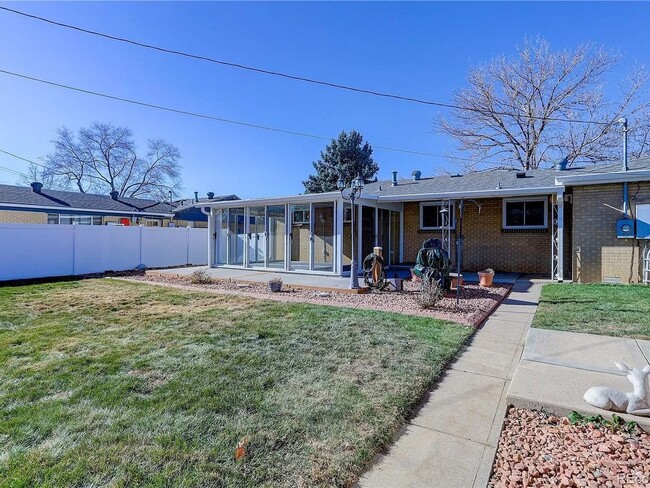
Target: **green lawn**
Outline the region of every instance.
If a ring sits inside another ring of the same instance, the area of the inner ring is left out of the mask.
[[[572,284],[548,284],[543,287],[539,306],[532,325],[534,327],[575,332],[650,339],[650,287],[638,285]]]
[[[175,290],[147,285],[102,279],[0,288],[0,486],[342,486],[351,484],[377,451],[389,443],[394,433],[452,356],[471,333],[471,329],[441,321],[385,313],[254,300],[246,298]],[[234,460],[236,444],[247,435],[250,440],[243,459]]]

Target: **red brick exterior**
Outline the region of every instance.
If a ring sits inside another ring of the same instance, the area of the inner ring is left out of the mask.
[[[463,269],[467,271],[478,271],[489,267],[502,272],[540,273],[550,276],[551,270],[551,205],[548,203],[548,229],[541,232],[535,231],[507,232],[502,230],[502,199],[483,199],[475,202],[466,200],[463,226],[464,244]],[[404,203],[404,262],[414,262],[423,240],[433,237],[441,238],[441,231],[420,231],[420,203]],[[455,233],[452,233],[452,248],[455,244]],[[452,249],[452,259],[455,259],[455,253]]]
[[[636,283],[642,280],[640,261],[643,243],[633,239],[617,239],[616,234],[616,221],[622,217],[623,193],[623,183],[606,185],[573,187],[573,240],[572,247],[574,280],[580,282],[606,282]],[[635,208],[638,202],[650,203],[650,183],[629,183],[629,193],[632,215],[636,215]]]

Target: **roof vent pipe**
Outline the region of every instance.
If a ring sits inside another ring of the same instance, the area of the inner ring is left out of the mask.
[[[113,200],[117,200],[119,195],[119,192],[115,190],[114,190],[110,192],[110,195]]]
[[[391,186],[397,186],[397,171],[392,171],[392,177]]]
[[[212,200],[214,197],[214,192],[208,192],[207,195],[208,199]]]
[[[415,181],[419,181],[421,177],[421,171],[417,170],[415,170],[412,172],[413,180]]]
[[[195,202],[199,202],[198,192],[196,190],[194,193],[195,198]]]
[[[569,163],[567,158],[565,157],[564,159],[560,160],[555,163],[555,167],[556,171],[566,171],[567,167]]]
[[[36,193],[39,193],[40,195],[43,185],[43,184],[39,182],[32,182],[31,185],[32,190]]]

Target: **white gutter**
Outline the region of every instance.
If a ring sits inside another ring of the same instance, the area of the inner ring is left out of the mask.
[[[236,200],[213,202],[199,202],[191,207],[200,207],[223,208],[249,206],[256,206],[291,203],[306,203],[330,201],[339,201],[341,198],[341,193],[337,191],[335,192],[319,193],[279,197],[260,198]],[[374,199],[375,197],[369,197]]]
[[[619,183],[626,182],[650,181],[650,170],[639,170],[635,171],[629,170],[625,172],[607,173],[585,173],[569,175],[556,176],[556,184],[568,186],[576,186],[596,184]]]
[[[172,214],[142,211],[134,209],[130,210],[104,210],[81,208],[53,206],[31,205],[23,204],[0,203],[0,208],[10,208],[8,207],[18,208],[35,211],[37,212],[41,210],[50,210],[55,211],[58,213],[64,213],[67,211],[90,213],[110,214],[123,215],[131,215],[152,216],[174,218],[174,214]]]
[[[558,182],[558,186],[533,188],[481,190],[455,192],[433,193],[426,193],[403,195],[376,196],[379,203],[396,201],[400,202],[450,199],[469,198],[492,198],[551,194],[557,192],[561,184]]]

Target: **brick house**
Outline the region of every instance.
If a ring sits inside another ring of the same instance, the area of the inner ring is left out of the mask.
[[[582,282],[638,282],[642,280],[642,256],[650,234],[650,158],[630,162],[624,171],[620,163],[571,168],[560,165],[556,168],[525,171],[498,169],[461,175],[448,175],[423,178],[415,170],[411,179],[399,179],[394,172],[392,180],[367,183],[354,209],[355,252],[363,258],[377,245],[383,248],[385,264],[394,268],[411,266],[423,241],[432,237],[440,238],[455,261],[457,237],[462,236],[462,270],[477,271],[489,267],[502,272],[539,273],[560,281],[571,280]],[[338,192],[196,204],[211,212],[208,224],[210,231],[209,262],[216,267],[241,267],[316,274],[345,275],[350,270],[353,210]]]
[[[162,202],[146,199],[119,197],[116,193],[105,195],[44,189],[40,183],[33,183],[28,187],[0,184],[0,223],[63,224],[96,225],[141,225],[157,227],[178,226],[207,227],[207,216],[197,208],[181,208],[184,202],[180,201],[171,202]],[[220,201],[237,199],[237,195],[217,196],[210,194],[212,198],[202,201]]]

